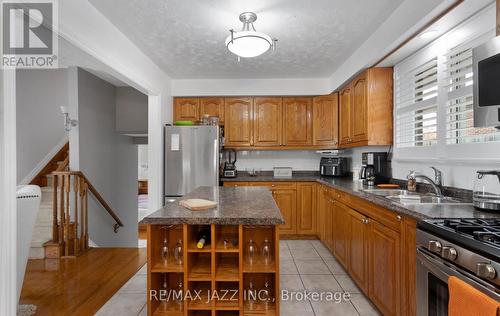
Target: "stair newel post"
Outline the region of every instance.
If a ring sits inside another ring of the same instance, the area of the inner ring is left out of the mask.
[[[84,207],[85,225],[85,238],[84,236],[85,249],[88,249],[89,247],[89,243],[88,228],[88,183],[85,182],[84,189],[85,187],[84,194],[84,201],[85,209]]]
[[[73,182],[74,186],[74,214],[75,218],[74,225],[74,254],[77,255],[79,254],[78,237],[78,207],[79,187],[79,175],[75,175],[74,178]]]
[[[84,203],[85,185],[84,181],[82,177],[79,177],[79,185],[80,191],[79,189],[80,205],[80,214],[81,224],[79,238],[79,245],[80,249],[85,249],[84,234],[85,228],[84,213],[85,215],[84,206],[85,208]]]
[[[59,242],[58,229],[58,206],[57,202],[58,182],[58,176],[56,175],[52,175],[52,185],[53,189],[52,196],[53,201],[52,205],[53,211],[53,219],[52,234],[53,242]]]
[[[64,255],[67,256],[69,255],[70,251],[69,245],[70,237],[69,229],[70,225],[70,190],[71,188],[70,183],[71,179],[69,174],[68,174],[66,175],[65,176],[64,190],[65,210],[65,237],[64,239],[65,243],[64,247],[65,245]]]
[[[60,251],[63,251],[65,241],[64,236],[65,228],[65,221],[64,200],[64,184],[65,176],[63,175],[56,175],[59,179],[59,202],[59,214],[60,218],[59,223],[59,237]]]

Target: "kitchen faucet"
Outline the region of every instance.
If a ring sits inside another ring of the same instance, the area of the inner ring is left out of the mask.
[[[419,174],[414,171],[410,172],[411,173],[407,176],[410,178],[414,178],[415,179],[419,178],[425,180],[431,185],[435,192],[436,196],[441,197],[443,197],[442,190],[442,172],[436,168],[432,166],[431,167],[434,171],[435,175],[434,180],[422,174]]]

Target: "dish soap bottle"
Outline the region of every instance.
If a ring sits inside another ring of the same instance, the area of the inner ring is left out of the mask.
[[[417,189],[417,184],[416,179],[414,175],[414,171],[411,171],[409,175],[407,177],[407,190],[413,192],[415,192]]]

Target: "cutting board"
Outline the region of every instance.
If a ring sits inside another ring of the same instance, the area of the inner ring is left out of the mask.
[[[396,184],[378,184],[377,187],[381,189],[396,189],[400,188],[400,186]]]
[[[217,203],[213,201],[202,199],[185,199],[187,200],[183,200],[179,201],[179,205],[194,211],[205,210],[217,207]]]

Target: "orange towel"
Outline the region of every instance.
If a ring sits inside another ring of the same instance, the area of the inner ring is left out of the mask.
[[[456,277],[452,276],[448,280],[449,295],[448,316],[497,316],[500,308],[500,302],[493,299]]]

